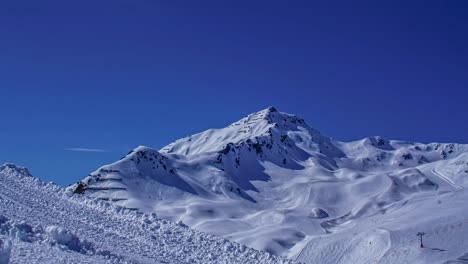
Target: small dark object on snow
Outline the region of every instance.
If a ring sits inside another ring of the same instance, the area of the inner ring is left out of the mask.
[[[86,186],[81,182],[79,182],[79,183],[75,190],[74,189],[74,193],[82,194],[86,190]]]
[[[424,248],[422,237],[427,233],[422,232],[418,232],[417,235],[418,236],[420,237],[420,247],[423,248]]]

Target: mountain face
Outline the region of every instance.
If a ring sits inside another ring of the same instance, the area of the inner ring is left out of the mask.
[[[452,201],[468,183],[468,145],[432,143],[428,144],[391,140],[378,137],[371,137],[352,142],[341,142],[326,136],[311,127],[300,117],[280,112],[271,107],[245,117],[225,128],[208,130],[176,141],[158,151],[145,147],[138,147],[116,163],[103,166],[79,182],[69,187],[68,191],[111,202],[120,207],[149,213],[155,212],[163,218],[184,223],[198,230],[222,236],[260,250],[312,263],[350,263],[348,258],[331,258],[326,254],[336,255],[340,249],[347,251],[345,255],[361,259],[357,263],[376,261],[380,263],[395,263],[391,256],[400,256],[397,249],[407,247],[415,239],[414,226],[400,220],[416,218],[418,223],[429,231],[432,227],[426,226],[452,214],[466,215],[459,203],[446,214],[426,214],[418,209],[437,210],[438,201]],[[365,244],[374,241],[375,248],[363,257],[363,248],[345,246],[349,244]],[[464,252],[458,251],[444,254],[443,260],[455,259]],[[424,258],[412,257],[412,263],[426,263]],[[403,236],[399,233],[406,228],[411,229],[411,235]]]
[[[243,245],[190,229],[183,225],[160,219],[154,213],[146,214],[114,206],[109,203],[71,195],[63,188],[50,183],[44,183],[30,175],[26,169],[10,164],[0,166],[0,264],[17,263],[39,264],[48,263],[95,263],[150,264],[177,263],[189,264],[198,263],[251,263],[285,264],[293,262],[248,248]]]

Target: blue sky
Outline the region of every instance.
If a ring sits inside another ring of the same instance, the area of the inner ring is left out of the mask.
[[[30,168],[35,176],[64,185],[75,182],[101,165],[116,160],[138,145],[159,148],[178,138],[214,127],[223,127],[252,112],[274,105],[281,111],[298,114],[323,133],[344,141],[354,140],[373,135],[424,142],[453,142],[468,143],[467,101],[468,95],[468,4],[464,1],[171,1],[128,0],[96,1],[19,1],[3,1],[0,5],[0,162],[12,162]]]

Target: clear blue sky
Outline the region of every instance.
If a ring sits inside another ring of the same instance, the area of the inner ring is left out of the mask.
[[[311,126],[344,142],[373,135],[424,142],[468,142],[468,1],[169,1],[132,0],[29,1],[2,1],[0,8],[0,163],[13,162],[30,168],[35,176],[64,185],[77,181],[101,165],[116,160],[138,145],[159,148],[178,138],[214,127],[222,127],[250,113],[272,105],[282,111],[301,115]],[[102,152],[70,151],[69,148],[89,148],[106,150]]]

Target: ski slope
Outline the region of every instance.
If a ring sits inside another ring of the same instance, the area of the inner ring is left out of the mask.
[[[435,194],[420,195],[393,205],[393,209],[383,213],[354,221],[354,225],[339,232],[326,235],[310,236],[307,243],[293,259],[306,263],[466,263],[468,254],[468,241],[465,237],[468,233],[468,212],[466,208],[466,199],[468,199],[468,192],[448,184]],[[419,248],[419,238],[415,235],[419,232],[425,232],[424,241],[425,248]],[[440,175],[434,174],[434,181],[446,182],[444,178],[436,179]]]
[[[154,264],[171,263],[290,263],[290,261],[248,248],[242,245],[190,229],[182,224],[178,224],[157,218],[155,214],[146,214],[121,208],[102,201],[85,199],[69,193],[61,187],[33,178],[26,169],[10,164],[0,165],[0,263],[150,263]]]
[[[371,137],[351,142],[342,142],[324,135],[310,126],[301,117],[281,112],[271,107],[244,117],[225,128],[211,129],[176,141],[159,150],[141,146],[131,151],[119,161],[103,166],[66,190],[70,192],[109,202],[122,207],[147,213],[157,213],[161,218],[183,223],[197,230],[221,236],[259,250],[309,263],[349,263],[351,259],[357,263],[372,263],[386,260],[393,261],[391,255],[410,259],[415,263],[425,263],[425,255],[395,253],[394,248],[409,250],[417,232],[434,232],[431,226],[454,214],[462,218],[465,207],[457,201],[451,209],[431,207],[434,201],[446,201],[443,207],[450,205],[452,200],[463,196],[468,177],[468,145],[449,143],[433,143],[427,144]],[[466,252],[457,249],[449,254],[448,250],[442,252],[436,262],[456,259]],[[454,243],[463,244],[457,236]]]

